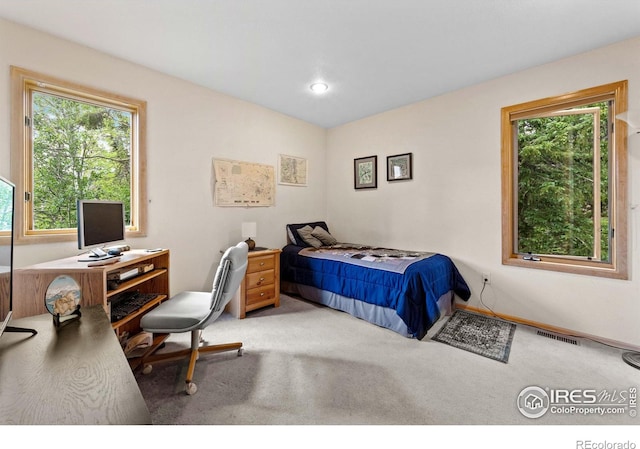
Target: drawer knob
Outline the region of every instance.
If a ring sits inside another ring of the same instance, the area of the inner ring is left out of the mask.
[[[263,292],[261,292],[260,296],[264,296],[266,294]]]
[[[260,266],[263,266],[265,263],[266,262],[260,262]]]

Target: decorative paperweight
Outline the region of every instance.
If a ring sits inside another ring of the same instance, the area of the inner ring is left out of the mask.
[[[45,305],[48,311],[52,314],[54,323],[57,326],[66,321],[81,317],[80,306],[81,292],[80,287],[74,279],[69,276],[62,275],[55,278],[48,286],[45,296]]]

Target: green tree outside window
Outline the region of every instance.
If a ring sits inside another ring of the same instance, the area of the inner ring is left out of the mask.
[[[32,193],[33,211],[33,230],[75,228],[77,224],[76,203],[77,199],[105,199],[124,202],[129,224],[130,214],[131,113],[48,94],[36,92],[33,96],[33,189]]]

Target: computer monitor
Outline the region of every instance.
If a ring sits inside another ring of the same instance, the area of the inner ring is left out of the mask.
[[[0,177],[0,230],[3,240],[0,246],[0,335],[6,326],[10,316],[12,306],[11,302],[12,290],[13,243],[14,197],[14,185],[5,179]]]
[[[36,330],[14,327],[9,325],[13,311],[13,274],[14,266],[13,257],[14,243],[13,232],[15,216],[15,185],[4,178],[0,177],[0,234],[3,238],[0,242],[0,336],[5,332],[26,332],[36,335]]]
[[[125,240],[125,209],[124,202],[100,200],[78,200],[77,205],[78,247],[80,249],[98,248],[107,244],[119,242]]]

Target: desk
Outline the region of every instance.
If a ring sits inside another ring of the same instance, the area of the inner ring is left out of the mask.
[[[102,266],[90,267],[88,262],[78,262],[85,256],[75,256],[46,262],[14,270],[13,301],[13,318],[20,318],[47,313],[44,300],[49,284],[59,276],[64,275],[72,277],[80,287],[82,296],[80,303],[82,308],[94,305],[101,305],[106,313],[110,316],[110,301],[117,295],[124,292],[139,291],[143,293],[156,293],[157,297],[140,310],[112,324],[112,328],[120,335],[127,331],[131,336],[140,331],[140,319],[144,313],[169,297],[169,249],[151,253],[144,250],[124,251],[115,263]],[[138,267],[152,265],[153,269],[113,285],[108,280],[109,276],[125,271],[129,271]]]
[[[51,315],[47,314],[12,320],[10,325],[36,329],[38,333],[35,337],[27,333],[6,333],[0,336],[0,424],[151,424],[150,414],[128,363],[101,304],[80,309],[83,317],[62,324],[59,329],[54,326]]]

